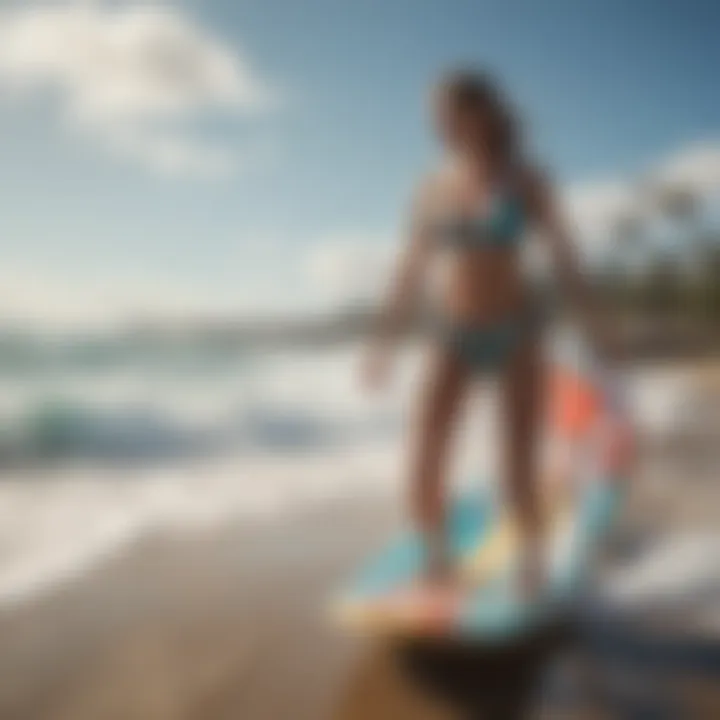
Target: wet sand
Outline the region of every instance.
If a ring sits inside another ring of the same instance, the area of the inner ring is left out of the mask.
[[[0,716],[5,720],[97,720],[106,718],[155,720],[195,718],[327,718],[348,681],[359,646],[332,630],[321,613],[329,590],[393,524],[390,513],[377,506],[356,501],[350,506],[329,506],[289,522],[279,521],[271,527],[230,526],[212,532],[145,539],[87,576],[67,583],[44,597],[0,613]]]

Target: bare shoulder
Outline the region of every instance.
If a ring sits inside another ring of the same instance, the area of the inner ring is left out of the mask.
[[[414,202],[415,212],[424,216],[431,216],[437,208],[441,206],[443,199],[447,195],[450,184],[450,176],[447,168],[439,167],[426,172],[417,183],[414,196]]]
[[[545,168],[533,163],[524,163],[519,167],[517,178],[520,193],[527,208],[533,214],[543,214],[545,209],[550,205],[553,194],[553,185],[549,173]]]

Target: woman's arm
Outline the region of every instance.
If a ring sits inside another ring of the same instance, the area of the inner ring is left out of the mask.
[[[615,345],[607,320],[583,274],[576,250],[574,240],[561,211],[553,188],[548,180],[539,173],[530,173],[528,184],[528,196],[532,215],[541,236],[549,245],[563,290],[567,293],[591,342],[602,355],[615,355]]]
[[[431,188],[430,181],[425,181],[415,194],[409,215],[409,226],[406,236],[406,243],[399,256],[385,300],[378,313],[371,341],[370,353],[366,370],[366,376],[370,383],[376,384],[384,380],[388,368],[390,352],[397,336],[416,308],[419,291],[424,280],[430,254],[430,244],[428,240],[426,223],[427,209],[430,202]]]

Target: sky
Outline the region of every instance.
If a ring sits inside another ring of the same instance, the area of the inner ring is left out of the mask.
[[[683,181],[708,196],[720,188],[720,95],[718,91],[720,4],[712,0],[411,0],[187,0],[161,3],[87,0],[0,1],[0,319],[57,324],[120,318],[139,314],[252,313],[271,310],[300,311],[342,301],[383,276],[384,263],[398,245],[407,201],[418,178],[436,163],[438,153],[426,115],[427,88],[443,68],[465,65],[490,68],[500,79],[522,115],[535,155],[550,172],[583,238],[598,234],[629,201],[632,181],[648,172]]]

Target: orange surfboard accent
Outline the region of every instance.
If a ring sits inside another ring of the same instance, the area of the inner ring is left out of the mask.
[[[567,370],[560,369],[553,372],[550,382],[550,421],[552,425],[561,435],[573,438],[578,438],[588,433],[599,418],[602,411],[602,398],[599,390],[588,381],[577,374]]]

